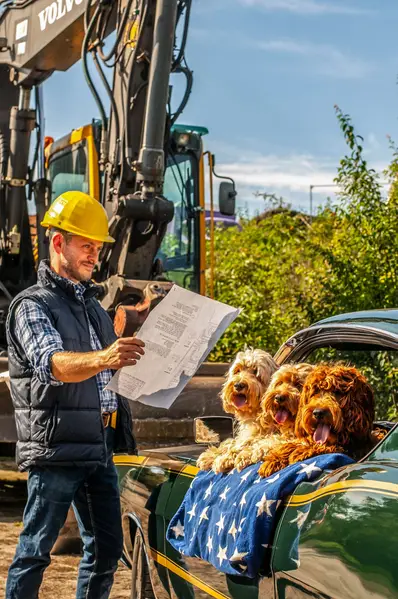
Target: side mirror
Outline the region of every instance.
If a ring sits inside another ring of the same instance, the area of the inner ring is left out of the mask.
[[[229,181],[224,181],[220,183],[219,190],[219,210],[222,215],[227,216],[234,216],[236,211],[236,197],[237,193],[235,189],[235,185]]]
[[[194,419],[194,438],[196,443],[203,444],[219,444],[223,441],[234,436],[234,424],[233,418],[221,416],[211,416],[207,417],[198,417]]]

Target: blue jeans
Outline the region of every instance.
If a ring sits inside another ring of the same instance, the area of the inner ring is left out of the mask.
[[[83,544],[84,553],[79,568],[76,599],[105,599],[109,596],[118,562],[122,554],[123,542],[120,502],[117,472],[112,460],[112,454],[114,430],[109,427],[105,429],[107,445],[107,465],[89,469],[80,467],[34,467],[30,469],[28,479],[28,497],[23,518],[24,528],[20,536],[14,559],[9,569],[6,590],[6,599],[37,599],[45,568],[50,564],[50,552],[66,519],[71,503],[75,512]]]

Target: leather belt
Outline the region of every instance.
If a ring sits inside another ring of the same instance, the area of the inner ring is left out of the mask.
[[[114,412],[102,412],[102,414],[103,424],[105,428],[109,426],[114,429],[116,429],[117,415],[117,411],[112,411]]]

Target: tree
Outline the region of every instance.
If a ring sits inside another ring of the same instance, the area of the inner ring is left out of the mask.
[[[229,360],[244,346],[262,347],[272,352],[292,334],[318,320],[336,314],[353,311],[397,307],[398,302],[398,149],[391,141],[392,161],[385,174],[391,183],[388,195],[384,196],[379,175],[369,167],[363,155],[362,138],[356,134],[350,118],[336,106],[336,114],[348,148],[348,153],[340,162],[335,181],[340,189],[338,201],[321,209],[313,220],[291,210],[272,194],[264,194],[264,198],[275,207],[254,220],[243,219],[241,229],[216,230],[215,239],[216,266],[215,273],[215,299],[243,308],[243,312],[222,338],[211,355],[212,360]],[[383,377],[390,381],[391,393],[397,377],[382,360],[381,366]],[[396,413],[395,398],[386,401],[386,413]]]

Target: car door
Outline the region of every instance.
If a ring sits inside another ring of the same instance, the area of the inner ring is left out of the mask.
[[[314,483],[299,485],[292,496],[279,524],[275,540],[272,567],[274,573],[276,597],[280,599],[302,599],[310,597],[329,599],[390,599],[398,597],[398,570],[396,562],[398,542],[398,430],[396,427],[366,461],[342,468]]]
[[[164,554],[165,538],[165,513],[169,497],[179,473],[185,465],[185,461],[162,453],[148,453],[138,456],[118,456],[114,459],[119,472],[123,525],[125,542],[127,553],[132,549],[132,541],[135,534],[130,534],[129,528],[132,522],[137,523],[143,536],[152,584],[156,594],[157,599],[166,599],[170,596],[168,564]]]
[[[398,571],[396,564],[398,543],[398,429],[394,429],[365,460],[332,473],[313,483],[300,485],[292,496],[278,526],[274,544],[272,567],[274,574],[275,594],[278,599],[301,599],[310,597],[328,599],[386,599],[398,596]],[[343,361],[357,367],[367,378],[374,390],[377,419],[386,420],[395,412],[398,365],[397,341],[390,331],[391,324],[379,318],[379,322],[366,322],[364,328],[357,323],[328,323],[324,326],[315,326],[298,334],[282,347],[278,353],[280,363],[287,360],[317,362],[322,361]]]
[[[184,556],[177,551],[166,540],[165,555],[169,563],[170,594],[173,599],[205,599],[212,597],[219,599],[273,599],[272,579],[259,579],[255,580],[240,576],[230,576],[222,573],[209,563],[198,558]],[[198,471],[195,465],[195,460],[191,459],[179,473],[170,494],[165,512],[165,529],[180,506],[189,487]]]

